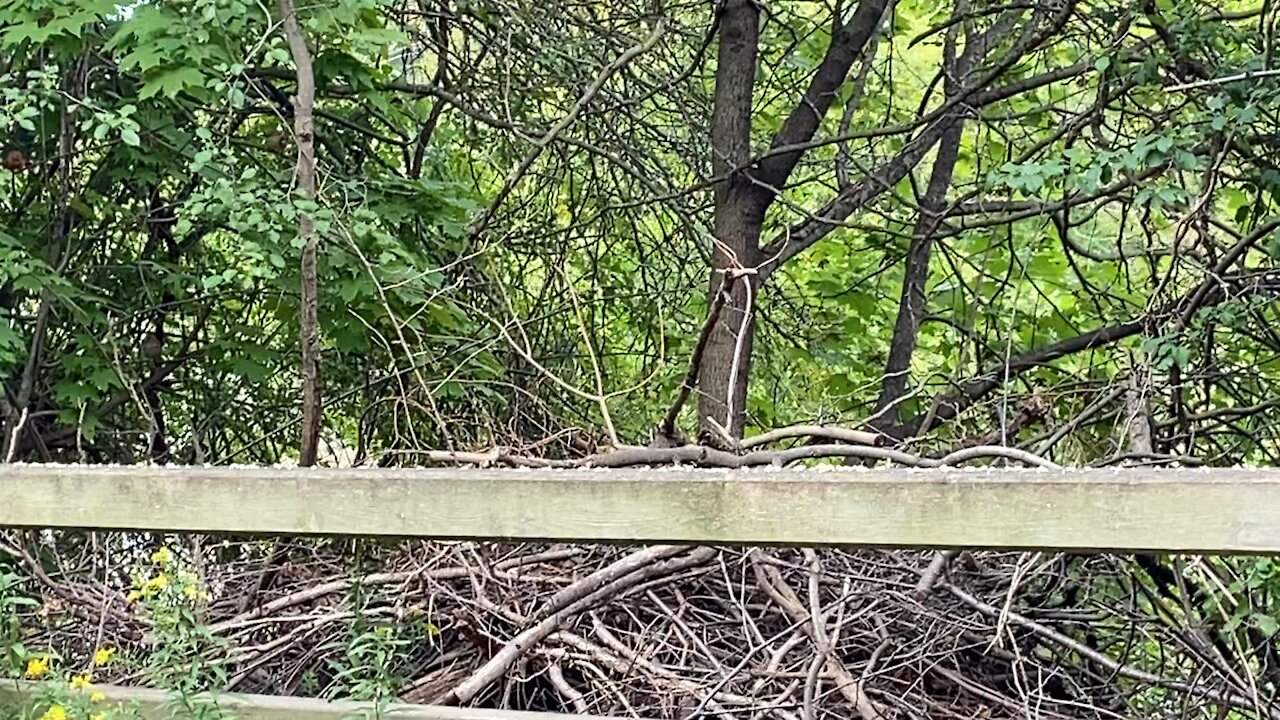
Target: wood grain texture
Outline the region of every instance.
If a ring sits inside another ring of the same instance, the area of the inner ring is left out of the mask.
[[[486,709],[397,704],[388,706],[375,714],[373,704],[366,703],[327,701],[305,698],[240,694],[218,695],[217,705],[233,714],[236,720],[348,720],[370,718],[393,720],[570,720],[605,720],[590,716]],[[171,698],[166,692],[152,689],[94,684],[93,691],[104,693],[106,703],[135,706],[144,720],[170,720],[171,716],[166,706]],[[4,712],[5,706],[18,704],[30,697],[35,686],[29,682],[0,681],[0,713]]]
[[[731,471],[676,469],[647,470],[315,469],[108,467],[0,465],[0,526],[418,537],[456,539],[515,539],[811,546],[993,548],[1013,549],[1280,553],[1280,470],[939,470]]]

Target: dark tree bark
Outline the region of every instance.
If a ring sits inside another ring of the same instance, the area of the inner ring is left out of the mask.
[[[901,404],[906,397],[910,378],[910,365],[918,340],[919,331],[927,309],[926,291],[934,237],[948,211],[947,195],[952,183],[964,129],[963,109],[958,107],[946,115],[947,123],[942,132],[926,189],[919,202],[919,211],[913,231],[904,273],[899,309],[891,339],[873,426],[892,437],[901,439],[900,424]],[[978,38],[969,32],[963,55],[957,59],[956,51],[958,26],[953,26],[947,35],[944,50],[944,94],[948,105],[952,104],[977,61],[985,52],[994,32]],[[956,7],[957,16],[968,11],[968,3],[961,2]],[[1008,20],[997,23],[996,28],[1004,26]]]
[[[742,281],[734,281],[729,271],[755,267],[766,204],[744,168],[751,157],[752,94],[755,78],[759,37],[759,11],[753,0],[728,0],[719,19],[719,48],[712,125],[712,173],[717,177],[728,177],[715,187],[714,243],[708,300],[712,303],[727,278],[734,283],[727,302],[714,319],[698,373],[700,392],[698,406],[701,442],[718,442],[719,436],[708,419],[740,429],[750,369],[754,322],[748,304],[748,283],[757,283],[756,277],[742,276]],[[736,371],[734,366],[739,334],[744,333]],[[734,417],[726,419],[731,404]]]
[[[906,396],[910,377],[910,364],[917,342],[919,330],[927,308],[926,287],[934,235],[946,211],[946,195],[951,183],[957,159],[963,127],[962,121],[955,121],[942,136],[914,230],[905,269],[899,309],[890,343],[881,392],[876,405],[877,415],[874,426],[895,437],[899,419],[899,405]]]
[[[750,167],[753,96],[759,40],[759,7],[751,0],[727,0],[719,19],[719,46],[711,136],[713,176],[724,179],[715,187],[714,238],[709,300],[713,300],[726,282],[732,282],[728,299],[716,318],[709,318],[712,326],[698,372],[700,441],[720,444],[719,423],[733,439],[742,436],[755,333],[754,302],[768,273],[760,270],[765,258],[759,248],[765,213],[803,156],[803,149],[786,150],[812,140],[821,121],[883,15],[887,0],[862,0],[848,22],[840,26],[804,94],[771,143],[771,152],[756,167]]]

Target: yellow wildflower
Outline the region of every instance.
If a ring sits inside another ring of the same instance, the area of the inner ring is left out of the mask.
[[[146,581],[143,588],[144,594],[164,589],[169,586],[169,578],[167,574],[162,573]]]
[[[137,590],[132,590],[127,594],[125,599],[127,603],[133,603],[138,601],[141,597],[141,593]]]
[[[67,720],[67,714],[64,708],[58,704],[54,704],[42,715],[41,720]]]
[[[28,659],[25,672],[26,676],[33,679],[38,679],[48,674],[50,668],[51,660],[48,655],[39,655]]]
[[[198,597],[198,592],[197,588],[193,585],[188,585],[183,588],[183,593],[185,597],[191,600],[196,600]]]
[[[96,691],[91,694],[89,699],[91,703],[99,703],[103,702],[106,698],[105,694],[99,691]],[[104,716],[101,714],[93,716],[98,717]]]
[[[70,681],[69,684],[72,689],[81,689],[89,687],[91,683],[91,676],[86,673],[82,674],[75,675]]]
[[[104,666],[110,663],[114,657],[116,650],[113,648],[99,648],[94,651],[92,662],[94,666]]]
[[[151,555],[151,561],[156,564],[167,564],[173,560],[172,553],[165,547],[161,547]]]

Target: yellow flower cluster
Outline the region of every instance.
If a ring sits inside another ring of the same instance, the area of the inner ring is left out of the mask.
[[[67,720],[68,716],[66,709],[61,704],[54,704],[41,716],[40,720]],[[107,713],[95,713],[89,717],[89,720],[107,720]]]
[[[151,554],[150,560],[155,569],[155,574],[148,573],[142,578],[135,578],[135,588],[128,592],[125,599],[129,604],[144,599],[150,599],[162,594],[166,590],[172,588],[180,593],[187,601],[200,602],[208,600],[208,595],[200,589],[198,577],[186,570],[176,566],[176,559],[174,553],[166,547],[160,547]]]
[[[99,648],[94,651],[92,662],[94,666],[104,666],[110,663],[114,658],[116,651],[114,648]]]
[[[52,658],[47,654],[31,656],[27,661],[25,673],[28,678],[37,679],[44,677],[49,673],[52,663]]]
[[[52,676],[55,658],[51,653],[42,653],[28,657],[24,674],[31,679],[40,679]],[[92,691],[88,697],[90,703],[99,704],[106,701],[106,696],[103,692],[92,689],[93,677],[90,672],[72,675],[67,683],[71,691]],[[112,662],[116,654],[116,649],[108,647],[96,648],[92,656],[92,665],[96,667],[105,666]],[[40,716],[38,720],[69,720],[68,709],[62,704],[54,703]],[[88,720],[108,720],[108,712],[99,712],[88,715]]]

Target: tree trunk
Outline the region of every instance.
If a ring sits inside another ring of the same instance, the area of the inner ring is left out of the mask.
[[[946,195],[951,183],[958,155],[964,121],[957,119],[943,134],[913,233],[904,274],[900,305],[890,343],[880,396],[877,402],[877,418],[873,424],[893,436],[899,435],[899,406],[906,396],[910,375],[910,364],[917,342],[919,330],[927,309],[926,286],[928,277],[933,237],[946,209]]]
[[[748,381],[751,370],[755,328],[755,310],[762,278],[755,274],[734,275],[734,259],[718,249],[713,258],[714,266],[710,282],[709,301],[713,301],[725,281],[732,283],[729,298],[713,324],[701,361],[699,372],[699,442],[716,446],[724,446],[722,434],[711,422],[719,423],[733,439],[741,438],[744,426]],[[717,238],[730,237],[719,232],[722,228],[755,244],[759,237],[762,223],[749,213],[733,211],[730,207],[723,217],[717,212]],[[755,264],[758,251],[753,245],[732,248],[742,266],[749,267]]]
[[[721,13],[714,105],[711,132],[713,176],[723,179],[715,187],[714,235],[709,300],[713,300],[726,280],[734,283],[730,298],[715,320],[699,367],[699,440],[705,443],[724,445],[713,422],[723,425],[732,437],[741,437],[754,334],[754,301],[760,277],[733,271],[753,268],[758,263],[759,241],[767,198],[742,169],[751,158],[752,95],[755,78],[759,32],[759,11],[753,0],[728,0]]]
[[[1151,386],[1149,368],[1144,360],[1135,360],[1132,364],[1132,370],[1127,382],[1124,401],[1126,420],[1125,431],[1129,452],[1140,455],[1149,455],[1155,452],[1154,431],[1150,420],[1149,391]]]
[[[322,395],[319,373],[318,283],[316,266],[317,250],[313,219],[308,212],[299,215],[299,235],[304,241],[300,266],[300,331],[302,390],[302,420],[299,465],[305,468],[314,465],[317,456],[322,417]],[[277,0],[284,30],[296,69],[297,87],[293,100],[295,137],[297,148],[296,176],[304,197],[313,201],[316,196],[313,113],[315,94],[315,84],[311,58],[292,0]]]

